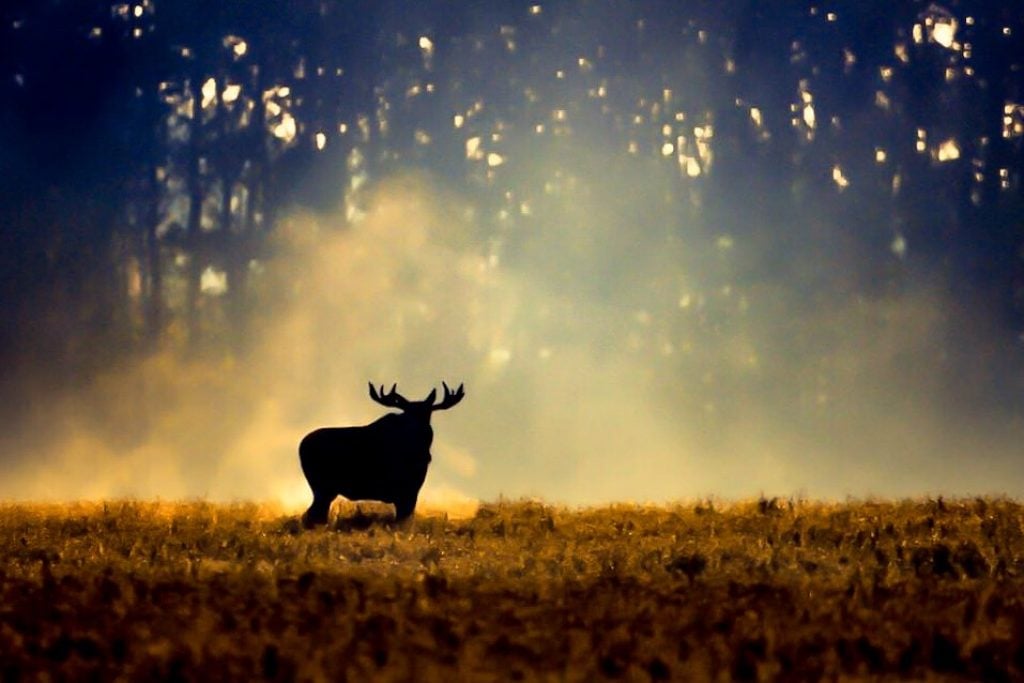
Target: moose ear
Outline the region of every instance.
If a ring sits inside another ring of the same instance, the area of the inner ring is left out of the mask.
[[[436,388],[431,390],[429,395],[424,399],[424,403],[428,404],[433,405],[436,397]]]

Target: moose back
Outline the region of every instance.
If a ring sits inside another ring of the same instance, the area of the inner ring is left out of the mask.
[[[443,382],[444,395],[441,401],[435,404],[436,388],[423,401],[410,401],[398,394],[396,384],[386,394],[383,386],[378,391],[371,382],[369,386],[370,398],[386,407],[400,409],[400,413],[388,413],[369,425],[350,427],[328,427],[315,430],[304,437],[299,446],[299,456],[302,470],[313,494],[313,502],[303,516],[303,523],[308,528],[326,523],[330,506],[336,496],[340,495],[350,500],[372,500],[394,504],[398,522],[412,516],[431,459],[430,448],[433,437],[430,419],[433,412],[452,408],[465,396],[463,384],[453,391]]]

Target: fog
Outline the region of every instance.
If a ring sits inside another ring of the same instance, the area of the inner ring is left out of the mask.
[[[791,267],[753,276],[745,269],[764,247],[748,239],[743,225],[692,226],[659,203],[659,176],[641,164],[622,167],[594,153],[557,176],[561,185],[524,202],[533,220],[495,232],[482,226],[485,214],[471,195],[421,171],[405,170],[380,179],[360,199],[364,216],[351,224],[339,215],[295,213],[280,220],[271,257],[254,266],[252,282],[259,305],[249,330],[249,353],[190,357],[167,343],[164,350],[106,371],[82,390],[33,406],[32,432],[7,436],[4,447],[15,454],[0,486],[5,499],[188,498],[268,500],[296,510],[309,502],[296,453],[300,437],[318,426],[366,424],[386,411],[368,397],[367,382],[391,385],[415,401],[442,384],[466,384],[466,399],[450,411],[434,414],[434,459],[421,500],[425,506],[455,511],[485,499],[530,497],[573,505],[767,496],[846,497],[1022,493],[1024,478],[1017,463],[1022,425],[999,406],[996,377],[1004,354],[985,311],[952,303],[949,280],[926,268],[908,269],[898,288],[868,293],[834,287],[830,296],[815,298],[806,282],[838,282],[864,268],[857,254],[820,257],[813,244],[794,243],[785,259],[803,269],[799,280]],[[554,178],[552,168],[541,161],[519,170],[528,179]],[[203,300],[209,311],[220,304],[212,293]]]

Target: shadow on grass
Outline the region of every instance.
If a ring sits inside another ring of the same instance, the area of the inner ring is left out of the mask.
[[[358,506],[350,513],[346,510],[341,511],[328,526],[332,530],[339,532],[352,532],[365,531],[371,528],[376,527],[388,529],[401,527],[402,523],[396,521],[394,512],[391,506],[374,506],[368,509]]]
[[[376,529],[388,530],[406,528],[412,520],[397,522],[394,509],[392,505],[370,503],[367,507],[344,502],[333,511],[327,523],[310,528],[303,526],[302,516],[280,518],[278,532],[285,535],[299,535],[305,532],[318,530],[345,533],[361,532]]]

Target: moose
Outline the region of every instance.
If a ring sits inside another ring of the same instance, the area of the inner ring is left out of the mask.
[[[330,505],[338,494],[350,500],[371,500],[394,504],[397,522],[404,521],[412,515],[431,459],[430,448],[433,438],[430,420],[432,412],[451,408],[461,401],[465,394],[462,383],[454,392],[443,381],[444,393],[442,400],[435,404],[436,388],[423,401],[409,401],[397,392],[397,383],[385,394],[383,384],[379,390],[369,382],[369,391],[371,399],[385,407],[400,409],[401,413],[389,413],[365,426],[319,428],[306,435],[299,444],[299,457],[303,473],[313,493],[313,502],[301,518],[306,529],[327,523]]]

